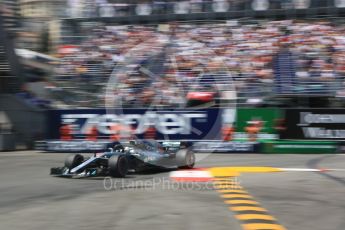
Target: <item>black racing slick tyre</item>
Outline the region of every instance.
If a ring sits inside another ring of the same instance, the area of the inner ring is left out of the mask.
[[[129,166],[126,156],[122,155],[113,155],[115,156],[111,156],[108,161],[108,165],[109,175],[112,177],[120,177],[122,178],[126,176],[128,172]]]
[[[77,166],[81,164],[84,160],[84,157],[82,155],[78,154],[74,154],[67,156],[67,158],[65,160],[65,167],[69,168],[67,169],[72,169]]]
[[[177,163],[178,168],[183,169],[191,169],[194,167],[195,163],[195,155],[193,151],[186,149],[181,149],[176,153],[176,157]]]

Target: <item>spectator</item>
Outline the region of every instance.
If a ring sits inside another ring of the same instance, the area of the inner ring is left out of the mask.
[[[219,89],[218,85],[231,84],[235,86],[238,93],[247,98],[252,98],[261,103],[270,93],[274,77],[279,73],[278,87],[284,87],[283,93],[317,93],[326,94],[335,93],[335,89],[341,86],[336,82],[342,79],[345,73],[345,51],[344,26],[337,26],[325,21],[287,21],[260,21],[256,24],[241,24],[237,22],[223,22],[199,24],[188,23],[180,24],[174,23],[156,26],[133,25],[129,26],[108,26],[93,30],[92,36],[86,37],[79,45],[79,52],[66,54],[62,59],[61,65],[58,69],[56,81],[65,82],[72,84],[87,95],[99,95],[107,85],[109,76],[116,77],[118,81],[112,87],[117,88],[114,92],[116,98],[121,98],[126,106],[146,106],[156,103],[166,106],[174,106],[185,103],[185,97],[189,91],[195,89],[202,90],[205,82],[215,90]],[[98,89],[83,88],[86,79]],[[286,70],[281,68],[286,64],[286,56],[290,60]],[[275,57],[281,57],[279,65]],[[73,81],[73,79],[84,79],[81,81]],[[156,1],[158,9],[160,1]],[[198,0],[192,3],[198,5]],[[285,81],[289,82],[288,88]]]

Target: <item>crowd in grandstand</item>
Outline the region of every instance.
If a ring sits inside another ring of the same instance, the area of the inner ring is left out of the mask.
[[[253,23],[240,23],[236,21],[204,23],[173,23],[155,26],[132,25],[128,26],[108,26],[94,29],[91,36],[87,36],[77,47],[76,51],[61,55],[61,64],[57,69],[56,80],[60,82],[67,82],[69,86],[75,86],[78,90],[86,92],[104,93],[110,76],[116,76],[116,85],[111,90],[117,98],[121,97],[127,105],[139,106],[154,103],[169,105],[182,104],[186,102],[186,92],[193,91],[222,91],[222,85],[227,84],[234,85],[238,93],[250,98],[262,99],[271,95],[278,77],[299,83],[292,86],[302,91],[311,86],[319,90],[326,86],[328,93],[335,93],[334,87],[339,87],[345,72],[345,27],[326,21],[287,21],[264,21]],[[277,76],[284,63],[275,64],[278,55],[287,51],[292,55],[293,63],[293,76]],[[338,91],[339,96],[345,92]]]

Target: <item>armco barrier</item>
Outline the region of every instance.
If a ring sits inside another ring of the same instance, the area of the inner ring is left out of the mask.
[[[200,142],[194,142],[193,146],[193,150],[196,152],[203,153],[203,152],[208,153],[212,152],[213,153],[258,153],[259,151],[259,143],[257,142],[248,142],[234,141],[230,142],[218,141],[212,141],[204,142],[206,141],[202,141]]]
[[[40,141],[36,142],[36,147],[34,149],[49,152],[61,152],[65,153],[69,152],[73,153],[77,152],[90,153],[98,152],[106,150],[107,148],[115,145],[117,143],[107,140],[103,140],[91,141],[81,139],[77,140],[72,140],[68,141],[58,140],[54,140]],[[210,152],[219,153],[259,153],[259,142],[242,142],[236,141],[232,142],[214,141],[202,141],[192,140],[188,143],[192,143],[192,147],[195,152],[202,153],[212,153]]]
[[[109,147],[114,145],[114,142],[107,140],[87,141],[89,140],[72,140],[68,141],[58,140],[48,140],[46,141],[37,141],[35,144],[35,149],[37,150],[49,152],[66,153],[75,153],[79,152],[86,153],[91,153],[104,151]]]
[[[287,141],[282,140],[278,141],[266,141],[261,143],[261,145],[260,152],[265,153],[304,153],[308,154],[329,153],[337,153],[339,147],[338,142],[334,141]]]
[[[286,141],[282,140],[278,141],[250,142],[234,141],[230,142],[216,141],[202,141],[192,140],[189,142],[193,143],[193,148],[195,152],[202,153],[269,153],[273,154],[290,153],[306,153],[310,154],[327,153],[335,153],[343,151],[345,143],[330,141]],[[89,153],[100,152],[105,150],[116,143],[108,140],[89,141],[81,139],[77,140],[66,141],[58,140],[37,141],[35,149],[48,152],[78,152]]]

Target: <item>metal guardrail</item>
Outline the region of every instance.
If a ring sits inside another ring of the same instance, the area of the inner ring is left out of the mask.
[[[247,16],[253,15],[257,12],[269,13],[269,11],[277,11],[273,14],[295,14],[305,10],[311,10],[310,13],[316,9],[320,10],[325,9],[329,12],[334,12],[345,7],[345,2],[342,0],[331,0],[327,1],[313,0],[294,0],[280,1],[258,0],[221,0],[213,1],[209,0],[205,1],[190,1],[186,0],[178,1],[147,1],[143,2],[135,1],[121,1],[109,0],[105,2],[101,1],[91,4],[86,1],[81,5],[70,5],[70,13],[66,18],[72,18],[82,20],[86,18],[108,18],[142,16],[176,15],[224,13],[229,12],[241,12],[246,11]]]
[[[330,78],[328,79],[316,78],[314,79],[296,79],[291,85],[291,82],[280,82],[275,85],[276,95],[295,96],[322,96],[335,97],[338,91],[342,89],[343,87],[341,83],[341,78]]]

